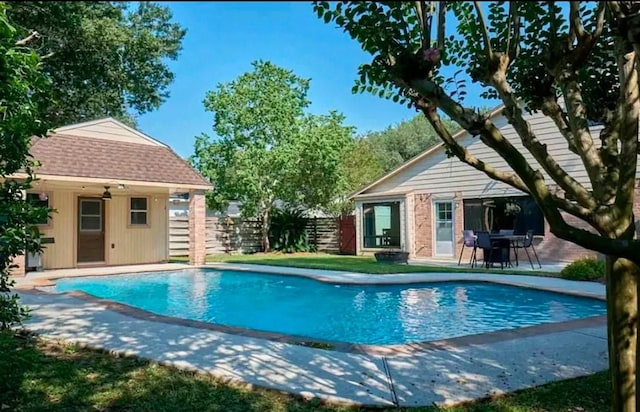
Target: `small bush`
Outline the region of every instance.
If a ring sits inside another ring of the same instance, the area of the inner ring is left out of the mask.
[[[583,258],[575,261],[561,270],[560,276],[565,279],[574,280],[587,280],[591,281],[596,280],[600,280],[605,278],[605,266],[604,261],[593,258]]]
[[[315,251],[315,247],[310,244],[306,230],[307,220],[300,209],[290,208],[289,209],[279,210],[273,213],[269,236],[271,245],[273,250],[286,253],[307,252]]]

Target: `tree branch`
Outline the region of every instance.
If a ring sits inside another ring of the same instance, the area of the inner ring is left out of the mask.
[[[512,63],[519,55],[521,50],[520,43],[520,23],[521,19],[517,9],[519,3],[515,2],[509,2],[510,7],[509,11],[510,15],[511,29],[513,33],[513,42],[507,45],[507,49],[506,51],[509,57],[509,59]]]
[[[493,55],[492,47],[491,45],[489,32],[485,21],[484,14],[481,8],[481,4],[477,1],[474,1],[474,5],[476,9],[478,16],[478,21],[480,25],[482,32],[483,39],[485,46],[485,51],[489,62],[492,59]]]
[[[41,37],[37,31],[33,31],[29,36],[20,40],[16,41],[15,46],[24,46],[31,42],[32,41],[37,39]]]
[[[572,132],[570,128],[564,112],[558,103],[555,96],[550,96],[543,99],[542,112],[548,117],[553,120],[560,132],[568,143],[568,147],[571,152],[578,154],[573,137]]]
[[[584,38],[585,34],[584,28],[582,22],[579,11],[580,5],[580,1],[570,1],[570,33],[569,35],[571,40],[576,39],[579,41]],[[571,41],[569,44],[573,43]]]
[[[505,115],[517,132],[521,139],[523,144],[552,179],[568,194],[579,202],[584,207],[591,208],[595,206],[595,201],[592,196],[585,187],[572,177],[549,155],[546,145],[540,143],[532,129],[530,124],[526,121],[522,115],[522,110],[519,106],[517,99],[513,94],[510,86],[506,78],[504,69],[508,63],[504,62],[499,67],[490,80],[505,105]]]
[[[427,20],[428,20],[425,1],[415,1],[414,4],[419,21],[422,32],[422,49],[426,50],[432,46],[430,44],[431,40],[431,29],[430,25]]]
[[[559,208],[574,216],[579,218],[590,224],[592,227],[596,228],[596,223],[594,214],[591,210],[583,207],[578,204],[571,201],[565,198],[560,197],[555,195],[549,195],[553,201],[557,206]]]
[[[548,218],[551,232],[557,237],[574,243],[585,248],[593,250],[604,254],[622,257],[630,260],[640,265],[640,241],[628,239],[610,239],[580,228],[573,227],[565,222],[560,214],[558,217]],[[629,231],[629,227],[625,230]]]
[[[621,143],[619,161],[620,169],[615,204],[620,216],[627,216],[632,215],[637,164],[638,142],[638,123],[640,115],[640,98],[638,80],[637,56],[632,45],[625,39],[616,37],[615,42],[616,53],[618,57],[618,62],[620,86],[620,98],[619,111],[617,117],[619,121],[619,139]]]
[[[501,171],[475,157],[465,148],[460,145],[453,137],[445,126],[437,112],[437,107],[422,103],[416,103],[438,135],[440,136],[444,144],[449,150],[454,155],[463,162],[488,175],[492,179],[505,183],[525,193],[529,193],[528,189],[517,175],[512,172]]]
[[[600,37],[604,29],[606,2],[604,1],[600,1],[596,13],[597,13],[596,22],[596,28],[592,36],[596,39]]]
[[[618,150],[618,146],[620,131],[619,125],[620,121],[616,113],[608,109],[605,109],[605,125],[601,131],[599,136],[601,143],[600,152],[600,156],[606,166],[604,175],[602,181],[607,183],[602,190],[600,204],[610,204],[616,195],[619,180],[620,166],[620,160]]]
[[[438,19],[437,42],[437,46],[441,51],[444,50],[445,42],[445,27],[446,5],[446,1],[439,1]]]
[[[582,97],[580,87],[573,73],[562,75],[559,80],[565,99],[565,103],[570,125],[574,139],[573,140],[594,188],[597,197],[602,187],[601,183],[605,170],[601,157],[595,145],[591,134],[589,128],[586,105]]]

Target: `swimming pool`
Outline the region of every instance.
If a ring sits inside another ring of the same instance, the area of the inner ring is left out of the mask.
[[[602,315],[606,313],[605,303],[599,300],[511,286],[480,282],[445,282],[395,285],[337,285],[296,276],[200,269],[182,271],[61,279],[57,280],[55,292],[79,290],[97,297],[109,299],[158,314],[230,326],[339,342],[383,345],[435,340]]]

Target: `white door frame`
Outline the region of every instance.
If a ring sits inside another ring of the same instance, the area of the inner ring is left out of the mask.
[[[433,199],[432,206],[432,256],[437,257],[455,257],[456,252],[455,241],[455,222],[455,206],[456,208],[455,200],[448,198],[443,198],[441,199]],[[449,254],[437,254],[437,240],[436,236],[437,230],[437,203],[446,203],[451,204],[452,220],[452,231],[451,246],[452,252]]]

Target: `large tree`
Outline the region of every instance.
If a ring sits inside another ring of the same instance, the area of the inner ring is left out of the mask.
[[[112,116],[135,125],[135,116],[158,108],[168,96],[168,87],[175,77],[167,65],[167,60],[177,58],[185,32],[178,23],[172,22],[172,15],[168,7],[149,2],[130,3],[122,2],[43,1],[39,2],[13,2],[9,4],[9,17],[20,30],[21,35],[26,36],[35,31],[39,35],[28,44],[43,58],[43,71],[52,79],[54,95],[44,114],[54,127],[107,116]]]
[[[639,108],[638,90],[640,19],[640,5],[636,2],[443,2],[314,2],[314,8],[320,18],[337,23],[374,56],[371,62],[360,67],[360,78],[355,89],[368,90],[418,109],[435,129],[450,155],[495,179],[531,195],[542,210],[554,235],[606,255],[609,355],[613,386],[613,410],[636,410],[636,355],[638,322],[637,295],[640,258],[640,241],[634,238],[634,199],[637,169]],[[590,184],[583,184],[551,156],[525,116],[526,112],[541,112],[565,139],[569,150],[581,159]],[[500,99],[504,107],[502,112],[535,162],[528,162],[490,118],[464,102],[465,82],[456,77],[461,73],[484,88],[483,97]],[[498,169],[478,158],[455,140],[441,117],[443,113],[506,160],[511,169]],[[590,126],[594,121],[603,125],[598,134]]]
[[[50,212],[46,209],[29,204],[23,196],[23,191],[31,186],[33,161],[29,157],[29,141],[33,135],[42,136],[47,133],[47,124],[39,119],[40,103],[44,102],[50,86],[40,70],[40,62],[37,54],[27,47],[33,37],[21,38],[7,17],[5,4],[0,2],[0,111],[2,115],[0,119],[0,329],[5,329],[21,321],[28,314],[18,303],[18,295],[11,291],[13,281],[8,277],[13,266],[13,259],[27,251],[34,252],[38,250],[39,232],[34,225]],[[18,171],[28,172],[29,178],[22,182],[5,179]]]
[[[239,201],[243,216],[261,218],[263,250],[269,252],[269,231],[271,214],[277,201],[310,208],[318,208],[328,204],[342,191],[345,181],[341,172],[342,153],[351,140],[352,128],[343,125],[344,117],[335,112],[324,115],[309,115],[304,112],[310,103],[307,97],[309,81],[269,62],[252,62],[253,70],[243,74],[233,81],[218,85],[216,89],[208,93],[204,102],[206,110],[214,112],[214,130],[219,139],[214,139],[204,134],[196,138],[195,153],[192,161],[196,168],[215,185],[208,198],[209,206],[222,211],[231,200]]]

